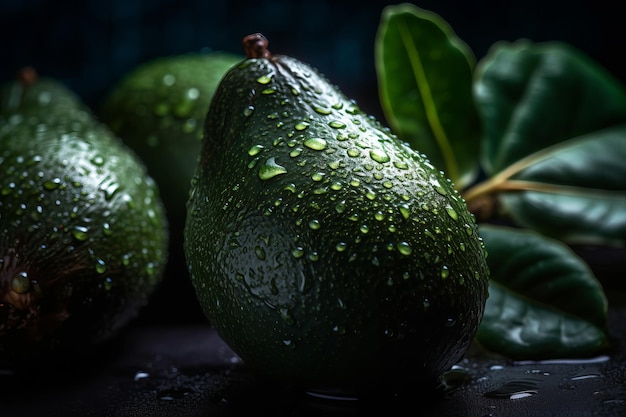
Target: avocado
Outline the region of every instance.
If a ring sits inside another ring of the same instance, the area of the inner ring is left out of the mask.
[[[204,120],[213,94],[221,78],[230,67],[242,60],[242,56],[221,52],[195,52],[157,58],[141,64],[123,77],[105,97],[98,116],[110,129],[138,154],[159,186],[170,222],[184,223],[190,181],[194,173],[196,162],[199,152]]]
[[[243,39],[247,58],[227,72],[218,87],[206,118],[200,157],[190,190],[184,246],[192,281],[205,314],[222,338],[254,373],[273,380],[309,387],[339,387],[343,390],[361,390],[371,383],[434,386],[445,371],[462,358],[472,341],[483,314],[488,291],[486,253],[474,219],[453,184],[422,155],[394,136],[390,130],[365,113],[317,70],[289,56],[269,54],[266,37],[256,33]]]
[[[17,81],[7,82],[0,87],[0,249],[0,362],[20,363],[72,353],[86,352],[112,338],[133,319],[148,302],[151,294],[160,282],[167,259],[168,227],[162,202],[156,185],[137,156],[96,119],[75,93],[55,79],[38,77],[33,70],[25,69]]]
[[[136,152],[145,164],[149,174],[156,182],[160,190],[168,219],[170,232],[169,258],[163,283],[155,296],[159,305],[177,303],[177,308],[165,310],[150,307],[150,315],[157,321],[175,323],[193,321],[198,322],[203,321],[204,317],[195,297],[186,267],[183,250],[183,229],[190,183],[199,153],[204,121],[210,102],[219,81],[229,68],[242,60],[242,56],[225,52],[212,51],[208,52],[192,52],[155,58],[139,65],[121,78],[106,95],[98,112],[99,118],[128,146]]]

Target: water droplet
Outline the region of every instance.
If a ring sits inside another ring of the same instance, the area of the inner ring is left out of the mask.
[[[442,266],[440,274],[443,279],[445,279],[449,277],[449,271],[448,267],[444,265],[445,266]]]
[[[47,181],[44,182],[43,185],[45,189],[50,190],[54,190],[58,188],[59,188],[62,183],[61,179],[59,178],[54,178],[54,179]]]
[[[308,222],[309,226],[312,230],[316,230],[320,229],[321,225],[319,221],[320,220],[314,219]]]
[[[412,253],[412,249],[410,245],[406,242],[402,241],[402,242],[397,243],[396,247],[401,254],[407,256],[411,254]]]
[[[302,247],[296,247],[291,251],[292,255],[296,258],[300,258],[304,255],[304,251]]]
[[[468,236],[472,236],[473,234],[473,230],[471,226],[467,224],[465,224],[465,229],[466,233]]]
[[[318,182],[323,180],[325,176],[325,174],[320,172],[316,172],[318,173],[315,173],[310,177],[314,180],[312,181]]]
[[[176,79],[174,75],[170,74],[167,74],[162,77],[162,82],[164,85],[169,87],[174,85],[176,81]]]
[[[315,250],[308,255],[308,259],[312,261],[317,261],[319,259],[319,255]]]
[[[408,170],[408,165],[406,162],[402,161],[394,161],[393,164],[396,168],[404,170]]]
[[[105,270],[107,269],[105,261],[101,259],[97,259],[96,262],[96,266],[95,268],[97,273],[101,274],[107,271]]]
[[[300,155],[302,152],[302,148],[296,148],[292,150],[289,155],[292,157],[296,157]]]
[[[454,220],[458,220],[458,215],[454,209],[450,206],[446,206],[446,211],[450,217]]]
[[[273,74],[266,74],[268,75],[263,75],[258,78],[257,79],[256,81],[261,84],[265,85],[269,83],[271,80]]]
[[[271,156],[263,165],[259,167],[258,175],[261,180],[268,180],[278,175],[287,173],[287,170],[282,166],[276,163],[275,158]]]
[[[346,124],[342,122],[338,121],[331,121],[330,123],[329,121],[329,126],[336,129],[342,129],[346,127]]]
[[[255,109],[254,106],[249,106],[243,111],[243,115],[246,117],[248,117],[252,115]]]
[[[336,246],[336,250],[339,252],[341,252],[345,251],[347,247],[347,243],[343,242],[338,242]]]
[[[346,207],[345,201],[340,201],[342,202],[338,202],[335,206],[335,209],[337,213],[342,213],[345,211]]]
[[[333,190],[337,191],[342,189],[342,184],[338,182],[333,182],[330,187]]]
[[[356,148],[352,147],[354,148],[350,148],[346,151],[349,157],[356,157],[360,156],[361,152],[358,148]]]
[[[299,131],[302,131],[309,127],[309,123],[304,121],[295,124],[295,129]]]
[[[83,241],[87,240],[88,236],[88,232],[89,230],[87,227],[83,226],[75,226],[72,231],[73,236],[78,240]]]
[[[408,204],[402,204],[399,206],[399,210],[401,214],[404,219],[408,220],[410,216],[410,208]]]
[[[248,151],[249,156],[255,156],[261,152],[264,148],[264,146],[262,145],[257,145],[259,144],[252,146]]]
[[[361,224],[359,231],[360,229],[361,233],[366,234],[369,232],[369,227],[367,225],[363,224],[362,226]]]
[[[371,149],[369,153],[370,157],[375,161],[379,163],[385,163],[390,161],[390,158],[388,154],[381,149]]]
[[[317,106],[314,106],[313,108],[315,112],[321,115],[327,115],[331,114],[331,110],[329,109]]]
[[[149,373],[141,371],[137,371],[134,377],[134,380],[135,382],[149,377],[150,375]]]
[[[27,272],[23,271],[16,273],[13,277],[11,281],[11,289],[19,294],[24,294],[29,292],[32,288],[30,279]]]
[[[104,281],[104,288],[106,291],[110,291],[111,290],[113,286],[112,279],[111,277],[106,277]]]
[[[259,260],[265,260],[266,258],[266,253],[263,247],[262,247],[258,245],[254,248],[255,254]]]
[[[321,138],[310,138],[304,141],[304,145],[311,149],[316,150],[322,150],[326,148],[327,144],[326,140],[325,140]]]
[[[445,196],[446,194],[447,196],[447,192],[446,190],[436,178],[432,178],[430,182],[433,187],[437,192],[438,193]]]

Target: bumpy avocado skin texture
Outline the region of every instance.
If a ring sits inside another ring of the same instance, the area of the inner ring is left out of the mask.
[[[201,53],[197,52],[158,58],[138,66],[117,83],[105,99],[98,116],[118,136],[141,157],[160,189],[170,222],[184,222],[190,182],[193,175],[199,153],[204,121],[211,99],[220,80],[229,68],[242,60],[241,56],[233,54],[214,52]]]
[[[41,79],[32,85],[13,82],[2,85],[0,96],[0,362],[24,363],[72,352],[83,353],[115,336],[147,303],[151,294],[160,281],[167,258],[168,229],[164,210],[156,186],[135,154],[126,147],[83,106],[77,96],[55,80]]]
[[[311,67],[287,56],[248,59],[228,72],[215,93],[207,118],[200,159],[192,185],[185,232],[185,249],[193,283],[204,310],[212,325],[249,367],[269,377],[310,386],[334,384],[348,386],[374,380],[384,384],[399,380],[431,385],[466,352],[481,320],[488,291],[488,270],[483,246],[472,215],[451,183],[425,157],[412,150],[372,118],[362,113],[357,106]]]

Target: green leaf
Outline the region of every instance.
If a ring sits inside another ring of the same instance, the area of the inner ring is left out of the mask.
[[[401,4],[386,7],[383,11],[375,42],[375,59],[381,105],[389,125],[396,135],[427,156],[434,165],[443,170],[459,189],[471,183],[476,177],[479,168],[480,122],[472,94],[472,81],[475,58],[469,47],[457,37],[448,24],[440,16],[410,4]]]
[[[528,189],[537,191],[507,192],[501,195],[502,202],[516,222],[550,236],[572,243],[585,243],[620,246],[626,244],[626,159],[626,124],[589,134],[566,143],[543,158],[538,158],[534,163],[514,177],[510,184],[519,184]]]
[[[477,67],[474,91],[477,105],[484,123],[483,152],[483,165],[489,176],[502,171],[518,161],[549,146],[617,124],[626,123],[626,91],[623,85],[607,71],[578,50],[566,44],[557,42],[534,43],[523,40],[513,43],[497,42]]]
[[[582,357],[599,353],[609,345],[606,325],[608,304],[602,287],[586,263],[567,246],[556,240],[548,238],[533,231],[481,224],[480,230],[488,255],[487,259],[491,274],[489,293],[482,322],[477,333],[477,341],[488,350],[516,359],[531,360]]]
[[[626,89],[606,71],[580,52],[564,44],[554,43],[533,44],[526,41],[511,43],[498,43],[477,69],[476,98],[484,122],[483,163],[489,179],[466,191],[464,198],[470,203],[487,194],[497,194],[507,214],[520,225],[568,242],[622,245],[626,242],[626,149]]]

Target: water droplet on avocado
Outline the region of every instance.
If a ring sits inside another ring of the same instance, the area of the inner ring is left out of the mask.
[[[406,170],[408,169],[408,165],[406,162],[402,161],[394,161],[393,164],[396,168],[404,170]]]
[[[346,124],[340,121],[332,121],[328,123],[329,126],[336,129],[342,129],[346,127]]]
[[[88,234],[89,230],[87,227],[83,226],[76,226],[72,229],[72,233],[75,238],[80,241],[84,241],[88,239]]]
[[[451,218],[454,220],[458,220],[458,215],[456,211],[450,206],[446,206],[446,211],[450,218]]]
[[[292,255],[296,258],[300,258],[304,255],[304,251],[302,247],[296,247],[291,251]]]
[[[176,79],[174,75],[170,74],[167,74],[162,77],[162,83],[166,86],[170,87],[174,85],[176,81]]]
[[[101,259],[97,259],[96,262],[96,266],[95,268],[97,273],[101,274],[107,271],[105,270],[107,269],[105,261]]]
[[[255,109],[254,106],[248,106],[245,110],[244,108],[243,115],[246,117],[248,117],[252,115]]]
[[[287,170],[282,166],[276,163],[275,158],[271,157],[271,158],[267,159],[265,163],[259,167],[258,175],[261,180],[268,180],[278,175],[287,173]]]
[[[263,247],[257,245],[254,250],[256,257],[260,260],[265,260],[266,258],[266,253]]]
[[[261,152],[264,148],[264,146],[262,145],[257,145],[259,144],[252,146],[248,151],[249,156],[255,156]]]
[[[379,163],[385,163],[390,161],[390,158],[388,154],[381,149],[371,149],[369,153],[370,157],[375,161]]]
[[[32,288],[30,279],[27,272],[23,271],[16,273],[13,277],[11,281],[11,289],[19,294],[24,294],[29,292]]]
[[[359,157],[361,153],[361,151],[357,148],[354,147],[350,148],[346,151],[349,157]]]
[[[447,192],[446,190],[437,179],[431,179],[431,184],[437,193],[438,193],[445,196],[446,194],[447,196]]]
[[[408,204],[401,204],[398,208],[403,218],[408,220],[410,216],[410,208]]]
[[[320,229],[321,225],[319,221],[320,220],[314,219],[310,221],[309,222],[309,226],[312,230],[316,230]]]
[[[338,242],[336,246],[336,250],[339,252],[341,252],[345,251],[347,247],[347,243],[343,242]]]
[[[302,148],[296,148],[292,150],[289,155],[292,157],[296,157],[300,155],[302,152]]]
[[[46,181],[43,184],[44,188],[48,190],[54,190],[60,187],[62,183],[61,179],[59,178],[54,178],[54,179]]]
[[[327,115],[331,114],[331,110],[329,109],[317,106],[314,106],[313,108],[315,112],[321,115]]]
[[[445,266],[442,266],[440,274],[443,279],[445,279],[449,277],[449,271],[448,267],[444,265]]]
[[[327,144],[326,140],[325,140],[321,138],[310,138],[304,141],[304,145],[311,149],[316,150],[323,150],[326,148]]]
[[[298,123],[294,126],[296,130],[301,131],[302,131],[308,128],[309,127],[309,123],[304,121]]]
[[[268,75],[263,75],[258,78],[257,79],[256,81],[261,84],[265,85],[269,83],[270,83],[271,79],[273,74],[266,74]]]
[[[398,242],[396,246],[399,252],[403,255],[407,256],[411,254],[412,253],[412,249],[408,242],[404,242],[406,241],[400,241],[402,242]]]
[[[314,180],[312,181],[318,182],[323,180],[325,176],[325,174],[320,172],[316,172],[318,173],[315,173],[310,177]]]

